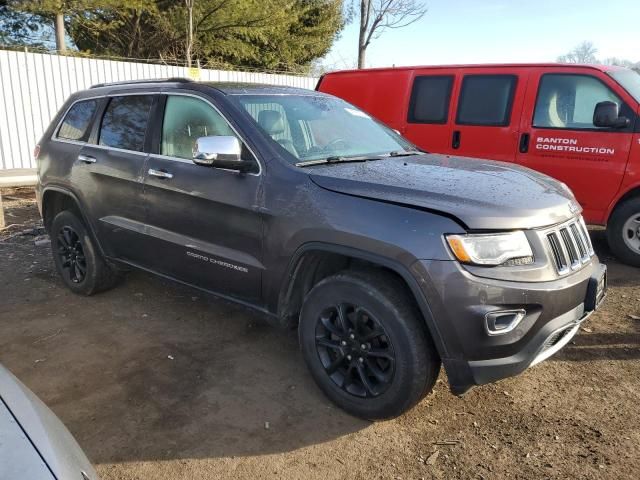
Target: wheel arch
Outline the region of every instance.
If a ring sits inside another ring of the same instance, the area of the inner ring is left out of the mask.
[[[606,218],[606,222],[609,223],[610,219],[617,207],[632,198],[640,197],[640,183],[630,187],[621,195],[612,202],[607,212]]]
[[[296,324],[304,298],[314,285],[324,278],[347,268],[361,269],[369,267],[380,268],[396,276],[408,289],[410,295],[414,300],[424,320],[427,330],[430,334],[441,358],[447,358],[447,350],[441,334],[437,326],[430,307],[417,281],[406,266],[399,262],[384,256],[351,247],[320,242],[312,242],[299,247],[290,260],[278,298],[277,316],[280,320],[281,324],[290,327]]]
[[[82,207],[82,204],[77,195],[70,190],[63,187],[53,186],[48,186],[43,190],[42,197],[42,214],[43,224],[47,232],[50,232],[51,224],[55,215],[64,210],[70,210],[77,214],[86,226],[93,241],[98,247],[101,254],[105,254],[99,241],[92,224],[86,216]]]

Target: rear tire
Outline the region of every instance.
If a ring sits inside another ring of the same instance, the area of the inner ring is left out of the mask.
[[[622,262],[636,267],[640,267],[640,198],[636,197],[628,200],[616,207],[609,220],[607,227],[607,237],[608,243],[612,251]]]
[[[119,273],[108,265],[94,244],[84,224],[73,212],[66,210],[57,214],[53,220],[50,231],[52,251],[56,268],[66,286],[75,293],[88,296],[113,287],[119,280]]]
[[[415,303],[406,291],[406,287],[393,276],[377,271],[356,272],[346,271],[321,280],[306,296],[300,317],[299,336],[303,355],[314,379],[325,394],[337,405],[354,416],[372,420],[393,418],[410,409],[433,389],[440,367],[440,360]]]

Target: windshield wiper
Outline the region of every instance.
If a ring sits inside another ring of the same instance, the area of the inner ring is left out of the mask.
[[[389,152],[388,156],[391,157],[401,157],[406,156],[421,155],[425,153],[425,152],[417,150],[408,150],[406,151],[395,151]]]
[[[385,157],[381,156],[331,156],[324,158],[320,159],[297,162],[294,166],[302,167],[325,164],[341,163],[356,162],[362,162],[379,160]]]

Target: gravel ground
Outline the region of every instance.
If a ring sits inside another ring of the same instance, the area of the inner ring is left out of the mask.
[[[0,361],[26,383],[68,426],[95,465],[102,479],[283,478],[323,479],[336,478],[538,479],[543,478],[640,479],[640,301],[640,270],[616,263],[608,251],[601,230],[591,231],[599,256],[609,267],[610,290],[605,306],[588,320],[575,340],[556,356],[515,378],[474,389],[461,399],[448,393],[446,376],[442,374],[433,392],[409,413],[392,421],[371,423],[355,419],[332,406],[311,381],[299,352],[295,333],[268,327],[259,316],[235,305],[140,272],[131,272],[120,287],[88,299],[66,291],[55,273],[49,245],[39,240],[38,217],[31,190],[3,190],[7,226],[0,235]]]

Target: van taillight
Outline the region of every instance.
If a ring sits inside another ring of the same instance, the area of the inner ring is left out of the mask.
[[[36,145],[33,152],[33,156],[35,160],[37,160],[39,156],[40,150],[40,145]]]

